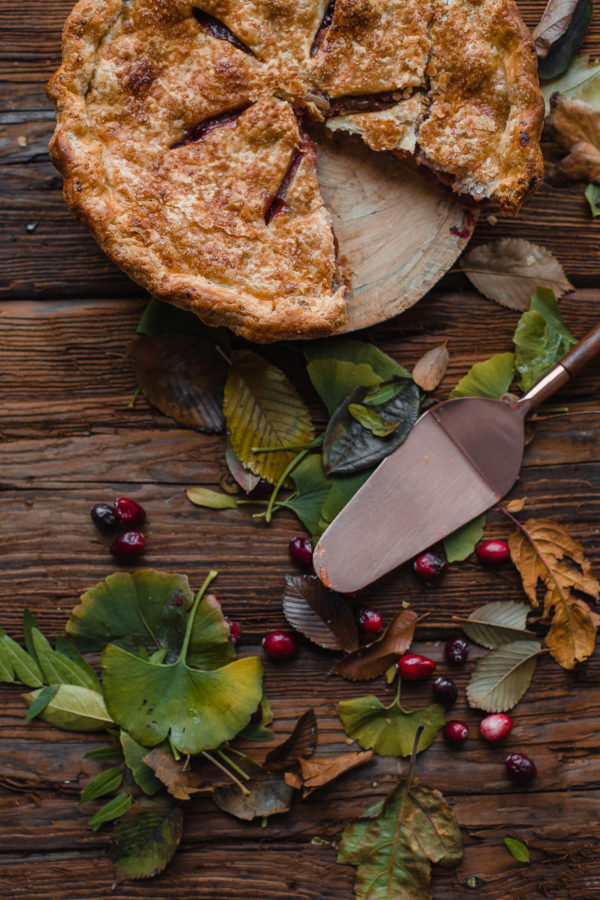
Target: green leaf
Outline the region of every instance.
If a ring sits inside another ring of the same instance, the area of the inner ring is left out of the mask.
[[[467,620],[461,623],[462,628],[471,640],[489,649],[495,649],[505,644],[517,641],[535,640],[535,633],[526,630],[526,619],[531,610],[529,605],[512,601],[495,601],[479,607],[470,614]]]
[[[168,738],[172,746],[182,753],[194,754],[213,748],[234,737],[248,724],[262,697],[262,663],[258,657],[246,657],[213,671],[192,668],[186,664],[197,609],[204,592],[217,572],[211,572],[198,595],[186,626],[186,633],[177,661],[167,665],[144,660],[113,644],[109,645],[102,654],[103,684],[107,706],[116,723],[126,729],[134,739],[145,746],[154,746]]]
[[[537,656],[541,651],[541,645],[536,641],[525,641],[521,640],[505,644],[485,656],[477,664],[467,688],[467,697],[470,705],[488,712],[503,712],[515,706],[529,687],[537,662]]]
[[[266,696],[263,696],[260,706],[262,711],[262,716],[260,722],[256,723],[251,721],[240,733],[238,737],[245,740],[260,742],[269,742],[273,740],[275,736],[273,731],[268,727],[273,721],[273,713],[268,700]]]
[[[74,685],[60,685],[55,696],[47,705],[41,714],[43,720],[60,729],[68,731],[97,731],[104,730],[114,723],[104,704],[102,696],[88,688]],[[28,707],[32,705],[41,692],[37,690],[23,696]]]
[[[183,816],[179,804],[166,795],[151,798],[143,798],[131,806],[113,831],[112,838],[113,843],[112,856],[119,880],[146,878],[153,877],[164,869],[173,856],[181,839],[183,824]]]
[[[391,423],[397,423],[396,429],[386,437],[378,437],[371,431],[366,428],[349,413],[349,406],[362,404],[369,394],[369,388],[358,388],[352,391],[332,415],[326,429],[323,444],[323,458],[325,473],[338,475],[351,474],[373,466],[391,453],[406,439],[419,414],[420,394],[418,386],[410,379],[405,379],[402,391],[385,403],[377,407],[380,417]]]
[[[107,769],[95,776],[86,786],[81,794],[80,803],[88,802],[99,798],[118,789],[122,784],[124,776],[124,771],[122,766]]]
[[[115,744],[112,744],[89,751],[84,754],[83,758],[98,761],[124,760],[123,753],[121,747]]]
[[[42,673],[35,660],[16,642],[0,628],[0,676],[3,681],[13,682],[18,681],[30,687],[38,687],[44,684]]]
[[[464,525],[451,534],[444,538],[443,543],[444,549],[448,563],[464,560],[473,553],[477,544],[482,537],[486,521],[486,514],[484,513]]]
[[[147,335],[169,333],[188,335],[194,335],[205,338],[227,351],[230,345],[229,334],[225,327],[214,328],[206,325],[193,313],[182,310],[174,305],[162,302],[155,298],[151,298],[144,311],[136,330],[137,335]]]
[[[35,699],[32,703],[27,712],[25,717],[25,721],[30,721],[36,717],[45,709],[48,704],[54,697],[58,691],[59,685],[53,684],[45,687],[38,691]]]
[[[352,498],[369,477],[373,470],[369,469],[352,475],[335,477],[331,479],[332,484],[323,504],[317,529],[312,535],[317,540],[339,513]]]
[[[43,634],[34,626],[31,631],[31,636],[36,655],[45,678],[49,684],[77,685],[98,692],[100,691],[100,686],[97,678],[93,672],[91,676],[88,671],[68,657],[52,649],[50,644]]]
[[[519,384],[522,390],[526,392],[575,345],[576,341],[566,329],[553,291],[544,287],[538,287],[531,299],[530,309],[521,316],[513,338],[515,346],[515,366],[520,376]]]
[[[520,840],[509,837],[504,837],[504,843],[513,858],[520,862],[529,863],[530,859],[530,855],[529,850],[525,844]]]
[[[25,608],[23,614],[23,628],[25,647],[30,656],[37,662],[38,662],[36,655],[31,632],[34,627],[41,631],[37,622],[34,616],[28,608]]]
[[[157,648],[157,644],[174,645],[177,634],[180,642],[185,631],[185,617],[194,600],[187,577],[150,569],[141,569],[134,572],[116,572],[82,595],[81,602],[72,612],[66,629],[83,652],[101,651],[110,642],[122,641],[132,648],[141,645],[153,650]]]
[[[600,60],[591,61],[589,53],[584,53],[575,58],[564,75],[556,79],[544,82],[541,86],[542,94],[546,103],[546,114],[550,112],[549,100],[553,93],[559,92],[569,97],[584,101],[600,107]]]
[[[310,533],[314,535],[318,529],[321,510],[332,485],[332,480],[325,476],[320,454],[309,454],[295,467],[291,476],[298,494],[285,501],[285,506],[292,509]]]
[[[121,728],[120,735],[120,740],[126,765],[129,768],[136,783],[147,795],[152,795],[162,788],[163,786],[152,770],[142,759],[148,754],[148,748],[143,746],[136,741],[125,731]]]
[[[239,350],[232,353],[232,362],[225,388],[224,410],[233,448],[240,461],[255,474],[275,484],[294,457],[294,453],[287,451],[254,454],[251,448],[260,446],[279,447],[302,445],[309,443],[314,437],[314,430],[307,408],[294,387],[282,371],[251,350]]]
[[[238,509],[238,503],[232,495],[215,491],[201,487],[193,487],[186,490],[186,495],[193,504],[199,506],[214,509]]]
[[[400,423],[387,420],[372,409],[365,405],[353,403],[348,405],[348,411],[352,417],[373,434],[378,437],[386,437],[394,432]]]
[[[466,375],[459,382],[450,394],[450,398],[478,396],[498,399],[509,390],[515,374],[515,358],[513,353],[503,353],[495,355],[487,360],[474,364]]]
[[[424,729],[416,752],[421,752],[429,747],[445,723],[445,710],[440,704],[434,704],[410,711],[402,709],[398,695],[389,707],[384,706],[373,694],[338,703],[338,712],[348,736],[358,741],[362,749],[371,749],[383,756],[400,756],[407,757],[411,755],[417,729],[422,725]]]
[[[430,875],[430,864],[435,863],[447,866],[456,866],[462,858],[462,843],[460,829],[453,812],[439,791],[431,791],[423,787],[411,787],[407,792],[405,783],[401,782],[383,803],[378,803],[359,818],[345,827],[338,849],[337,862],[358,866],[354,889],[357,900],[431,900]]]
[[[544,81],[557,78],[565,73],[583,41],[588,30],[592,15],[592,0],[578,0],[572,19],[564,33],[555,41],[551,44],[548,54],[543,58],[538,58],[538,73],[540,80]]]
[[[93,668],[84,658],[76,646],[69,640],[60,635],[56,638],[55,645],[55,650],[67,657],[78,666],[82,673],[86,675],[88,679],[88,686],[96,690],[101,693],[101,687],[100,682]]]
[[[105,823],[111,821],[124,815],[131,806],[133,801],[132,796],[128,793],[121,793],[109,801],[93,816],[88,820],[88,824],[96,831]]]
[[[600,216],[600,186],[594,183],[590,183],[585,190],[585,197],[587,200],[593,217],[596,217]]]
[[[410,373],[390,357],[372,344],[348,338],[333,338],[329,339],[307,342],[303,348],[305,357],[309,363],[317,359],[328,359],[333,358],[339,361],[351,363],[355,365],[368,365],[382,381],[387,381],[397,376],[405,378],[410,377]]]
[[[330,416],[349,393],[359,386],[375,386],[381,383],[383,379],[374,372],[370,365],[364,364],[356,364],[346,361],[333,358],[318,358],[308,363],[307,369],[311,382],[327,408]]]

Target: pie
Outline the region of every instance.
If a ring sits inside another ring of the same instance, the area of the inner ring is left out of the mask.
[[[248,339],[265,342],[302,335],[314,337],[332,333],[344,323],[346,285],[329,216],[317,180],[315,146],[305,129],[313,122],[324,122],[329,131],[357,133],[373,151],[390,151],[417,166],[427,168],[459,195],[475,201],[491,200],[512,215],[542,178],[539,142],[544,110],[537,80],[535,48],[512,0],[196,0],[196,6],[188,0],[80,0],[67,20],[63,36],[63,62],[47,89],[57,108],[57,127],[50,146],[51,157],[63,175],[65,201],[112,259],[153,295],[195,313],[209,325],[226,325]]]

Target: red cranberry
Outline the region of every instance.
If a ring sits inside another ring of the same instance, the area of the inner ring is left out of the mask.
[[[273,631],[266,634],[262,641],[262,645],[267,654],[273,659],[280,661],[288,660],[296,654],[297,646],[297,642],[295,637],[291,632],[281,631]]]
[[[303,537],[296,537],[291,540],[289,544],[289,552],[292,559],[300,568],[311,568],[313,557],[313,545],[310,539]]]
[[[447,568],[447,562],[435,554],[430,552],[426,552],[418,556],[413,562],[413,568],[415,573],[421,578],[425,580],[431,580],[441,577]]]
[[[467,660],[469,653],[469,644],[466,638],[460,636],[456,636],[451,638],[446,642],[444,651],[447,661],[451,664],[457,666],[463,665]]]
[[[468,738],[468,728],[465,723],[457,720],[449,720],[445,725],[443,731],[444,738],[448,744],[455,745],[461,744]]]
[[[440,675],[434,682],[433,689],[434,698],[441,703],[448,706],[455,702],[457,695],[457,688],[453,681]]]
[[[373,609],[367,608],[363,608],[358,611],[358,622],[361,629],[365,634],[374,635],[380,632],[383,626],[383,619],[380,613]]]
[[[477,547],[476,552],[478,557],[482,562],[493,565],[499,564],[503,562],[509,557],[510,553],[508,544],[504,541],[498,540],[490,540],[480,543]]]
[[[407,680],[415,681],[424,679],[428,676],[435,670],[436,666],[434,661],[426,657],[419,654],[406,654],[400,658],[396,664],[397,669],[401,677]]]
[[[99,503],[93,506],[90,512],[91,517],[95,524],[103,531],[111,531],[117,528],[118,524],[118,520],[112,507],[107,504]]]
[[[141,554],[144,549],[145,541],[143,534],[138,531],[126,531],[116,537],[110,547],[110,552],[116,559],[124,561],[136,557]]]
[[[518,753],[513,753],[508,756],[505,761],[507,771],[512,780],[519,784],[523,784],[532,781],[537,776],[537,770],[534,762],[528,756]]]
[[[229,640],[236,645],[239,640],[241,633],[241,627],[239,622],[233,620],[226,616],[224,618],[229,627]]]
[[[503,713],[495,713],[487,716],[481,721],[479,726],[482,737],[489,742],[495,742],[501,740],[509,734],[513,727],[513,721],[509,716]]]
[[[129,527],[141,524],[145,518],[145,511],[141,505],[134,500],[125,497],[115,499],[114,510],[116,515],[122,525]]]

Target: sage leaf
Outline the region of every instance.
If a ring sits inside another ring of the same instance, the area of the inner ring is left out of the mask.
[[[504,645],[486,655],[477,664],[467,688],[467,697],[470,705],[488,712],[503,712],[515,706],[529,687],[537,662],[537,657],[541,651],[541,645],[536,641],[515,641]]]
[[[41,631],[37,622],[34,616],[28,608],[25,608],[23,614],[23,630],[25,646],[28,653],[38,663],[32,637],[32,631],[34,627]]]
[[[434,741],[436,736],[445,723],[445,710],[440,704],[434,704],[410,711],[405,710],[400,706],[399,696],[386,708],[376,696],[370,695],[339,702],[338,712],[347,735],[357,741],[364,750],[372,749],[381,756],[410,757],[417,730],[422,725],[423,729],[416,752],[422,752]]]
[[[243,465],[272,484],[276,483],[294,457],[291,451],[260,453],[253,452],[252,447],[282,447],[308,444],[314,437],[314,429],[307,408],[294,387],[282,371],[251,350],[239,350],[232,353],[232,365],[228,374],[225,390],[224,411],[233,449]]]
[[[129,793],[121,793],[109,801],[93,816],[88,820],[88,824],[92,827],[93,831],[97,831],[102,825],[124,815],[132,804],[133,799]]]
[[[357,364],[333,358],[326,358],[322,359],[315,359],[308,363],[307,372],[314,387],[327,408],[330,416],[349,393],[358,387],[366,387],[380,385],[383,379],[367,364]]]
[[[358,646],[358,631],[353,610],[343,597],[325,589],[322,583],[316,576],[302,575],[286,575],[283,599],[283,612],[291,626],[317,645],[330,650],[355,650]]]
[[[529,310],[522,315],[517,326],[513,339],[515,347],[515,366],[520,377],[519,384],[522,390],[526,392],[575,345],[576,341],[566,329],[553,291],[545,287],[538,287],[531,299]]]
[[[36,717],[45,709],[48,704],[54,697],[58,691],[59,685],[53,684],[40,689],[35,698],[28,709],[25,717],[25,721],[30,721]]]
[[[83,803],[97,799],[119,788],[123,781],[124,775],[123,766],[108,768],[96,776],[86,785],[81,794],[80,802]]]
[[[515,357],[513,353],[503,353],[495,355],[487,360],[474,364],[469,371],[458,383],[450,394],[450,398],[479,396],[499,399],[510,389],[515,373]]]
[[[75,685],[60,685],[55,695],[39,715],[45,721],[61,730],[89,732],[105,730],[114,723],[107,710],[102,696],[89,688]],[[37,690],[24,695],[24,699],[28,707],[33,705],[41,691]]]
[[[3,681],[13,682],[18,681],[30,687],[38,687],[44,684],[43,675],[36,661],[16,642],[0,628],[0,675]]]
[[[84,658],[78,649],[72,642],[61,635],[56,638],[55,645],[55,650],[75,663],[82,675],[87,678],[87,686],[101,693],[101,687],[100,682],[93,668]]]
[[[123,760],[123,752],[121,747],[115,744],[111,744],[86,752],[83,756],[84,759],[88,759],[96,761],[100,761]]]
[[[186,496],[194,505],[214,509],[238,509],[238,504],[235,498],[230,494],[218,492],[202,487],[193,487],[186,490]]]
[[[461,623],[462,628],[471,640],[489,649],[495,649],[505,644],[515,641],[528,641],[535,640],[536,635],[532,632],[526,630],[526,620],[531,608],[527,604],[510,601],[494,601],[477,608],[471,613],[468,618]]]
[[[148,748],[143,746],[136,741],[125,731],[121,728],[119,736],[125,762],[131,773],[135,782],[143,791],[147,795],[152,796],[163,787],[162,783],[155,775],[151,768],[144,762],[144,758],[148,753]]]
[[[443,544],[445,553],[448,563],[450,563],[464,560],[473,553],[483,534],[486,521],[486,514],[484,513],[464,525],[443,539]]]
[[[100,686],[97,678],[94,673],[90,674],[88,670],[61,653],[52,649],[48,641],[36,627],[31,630],[31,635],[37,658],[45,678],[49,684],[58,684],[77,685],[99,692]]]
[[[523,842],[517,839],[509,837],[504,837],[504,843],[512,857],[520,862],[529,863],[530,859],[530,855],[529,850]]]
[[[345,827],[338,849],[337,862],[358,866],[354,889],[357,900],[431,900],[430,874],[431,862],[454,867],[462,858],[462,843],[459,825],[451,809],[440,792],[400,783],[387,798],[369,809],[359,818]]]
[[[585,197],[588,202],[593,218],[600,216],[600,186],[594,183],[590,183],[585,190]]]

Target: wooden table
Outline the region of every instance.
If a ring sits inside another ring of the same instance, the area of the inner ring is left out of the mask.
[[[128,408],[136,384],[124,352],[147,298],[114,267],[70,217],[61,200],[60,179],[48,161],[46,149],[54,115],[44,96],[44,84],[59,62],[59,35],[70,0],[5,0],[0,7],[2,233],[0,283],[1,366],[0,483],[2,491],[0,625],[19,638],[23,606],[29,606],[50,635],[60,633],[79,594],[114,570],[105,543],[89,522],[91,503],[124,494],[142,501],[149,514],[147,565],[185,573],[197,588],[210,566],[219,569],[217,592],[228,614],[241,622],[243,650],[257,649],[264,631],[284,625],[281,604],[283,577],[290,569],[286,543],[300,530],[295,518],[281,513],[269,528],[240,512],[199,510],[187,502],[183,489],[192,484],[216,485],[223,468],[223,439],[182,430],[140,400]],[[82,760],[82,754],[99,743],[97,736],[62,733],[38,721],[26,725],[19,688],[0,689],[0,893],[2,897],[89,900],[96,898],[285,898],[350,900],[355,870],[336,865],[335,843],[345,823],[391,789],[400,767],[393,758],[378,759],[268,822],[240,823],[201,798],[186,804],[183,842],[167,872],[151,883],[128,883],[113,890],[108,828],[94,834],[85,824],[91,812],[78,806],[79,790],[100,765]],[[471,739],[454,753],[438,740],[416,763],[422,783],[445,791],[463,828],[466,855],[458,873],[434,871],[435,900],[475,895],[484,898],[597,898],[600,894],[600,864],[598,850],[600,661],[598,652],[571,674],[542,658],[531,689],[515,711],[516,726],[506,746],[534,757],[540,774],[530,789],[515,790],[503,775],[504,748],[484,746],[477,736],[478,713],[467,710],[463,690],[453,713],[471,725]],[[527,497],[526,515],[551,517],[568,526],[600,570],[600,373],[597,363],[557,397],[570,412],[533,424],[521,479],[511,496]],[[365,335],[409,368],[425,350],[447,339],[452,363],[439,393],[443,397],[473,362],[508,349],[518,315],[477,296],[460,276],[450,275],[413,310]],[[543,186],[515,221],[478,225],[475,242],[518,235],[543,244],[558,256],[578,290],[561,303],[571,333],[581,337],[599,318],[600,220],[592,221],[580,186],[560,191]],[[455,631],[450,618],[492,599],[523,599],[516,572],[509,566],[494,574],[471,560],[451,567],[443,582],[435,587],[418,583],[406,566],[365,592],[365,599],[389,617],[405,600],[429,615],[418,646],[439,661],[444,639]],[[319,756],[341,752],[348,746],[335,710],[338,700],[371,692],[372,684],[351,684],[329,675],[331,656],[304,642],[295,662],[277,669],[266,662],[266,681],[278,737],[287,735],[296,716],[312,705],[319,719]],[[531,864],[516,863],[502,845],[506,834],[529,842]],[[486,535],[505,537],[509,529],[496,510],[490,516]],[[544,2],[521,3],[528,24],[536,23]],[[429,685],[408,691],[407,704],[429,702]],[[317,419],[323,419],[318,402],[303,380],[299,383]],[[584,49],[600,50],[599,14]],[[463,884],[473,874],[483,880],[476,893]],[[472,663],[455,677],[463,689]]]

